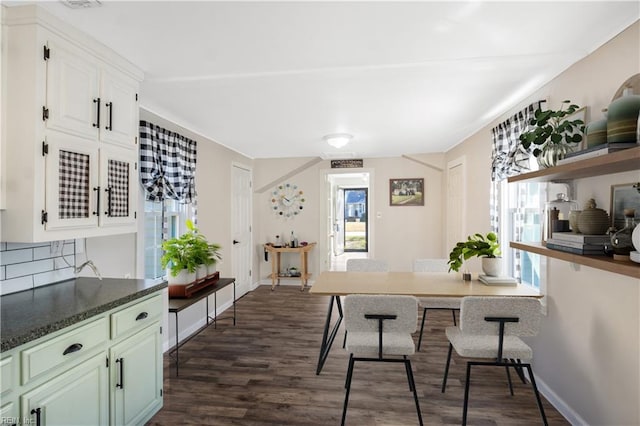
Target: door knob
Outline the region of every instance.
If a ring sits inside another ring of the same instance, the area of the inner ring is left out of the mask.
[[[233,242],[234,245],[240,243],[239,241],[234,239]]]

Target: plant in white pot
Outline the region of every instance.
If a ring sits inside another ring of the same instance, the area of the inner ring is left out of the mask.
[[[502,268],[500,255],[501,251],[496,233],[491,232],[484,236],[478,233],[468,237],[466,241],[458,242],[449,255],[449,271],[453,270],[457,272],[465,261],[472,257],[482,257],[482,269],[485,274],[491,276],[499,276]]]
[[[188,231],[185,235],[185,239],[189,240],[191,254],[196,265],[196,281],[202,281],[213,274],[215,271],[216,262],[221,259],[220,251],[221,247],[217,244],[210,244],[204,235],[199,232],[198,228],[191,221],[187,219],[186,224]]]
[[[197,263],[196,259],[193,255],[193,247],[191,234],[187,233],[179,237],[169,239],[163,242],[162,246],[164,253],[161,259],[161,263],[162,267],[167,269],[167,279],[170,285],[186,285],[196,281],[196,275]]]

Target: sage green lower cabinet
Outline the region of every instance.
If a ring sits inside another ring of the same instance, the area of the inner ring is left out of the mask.
[[[161,392],[162,386],[162,360],[160,323],[157,322],[110,348],[110,371],[112,410],[112,425],[135,425],[142,424],[148,420],[161,408],[163,401]]]
[[[21,419],[30,419],[31,424],[52,426],[91,425],[100,426],[109,424],[108,370],[106,366],[106,353],[100,353],[66,372],[26,393],[21,396]]]
[[[40,426],[95,426],[142,425],[162,408],[163,366],[162,362],[161,327],[163,308],[163,296],[156,292],[30,342],[0,354],[0,426],[15,424],[30,424]]]

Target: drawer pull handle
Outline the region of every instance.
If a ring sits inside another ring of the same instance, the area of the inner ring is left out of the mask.
[[[136,321],[146,319],[148,317],[148,313],[146,312],[142,312],[136,317]]]
[[[123,389],[124,385],[124,360],[123,358],[119,358],[115,360],[117,361],[115,362],[119,364],[119,383],[116,383],[116,388],[118,388]]]
[[[83,345],[79,343],[77,343],[70,345],[68,348],[67,347],[63,353],[63,355],[65,355],[76,352],[82,349]]]
[[[36,426],[40,426],[41,424],[41,408],[37,408],[31,410],[30,414],[35,414],[36,416]]]

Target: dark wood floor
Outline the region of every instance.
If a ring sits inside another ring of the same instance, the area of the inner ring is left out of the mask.
[[[180,376],[176,378],[173,364],[165,354],[164,407],[148,424],[155,425],[335,425],[340,423],[344,393],[344,382],[348,356],[341,346],[342,330],[320,375],[315,372],[323,326],[329,298],[302,293],[298,287],[282,286],[271,292],[268,286],[262,286],[237,301],[237,326],[229,320],[219,322],[216,330],[211,326],[180,348]],[[440,387],[448,348],[443,328],[452,324],[450,311],[429,313],[421,352],[415,354],[412,359],[424,422],[429,425],[461,424],[465,366],[463,360],[454,355],[446,393],[441,394]],[[356,363],[347,420],[347,425],[416,425],[417,419],[412,395],[408,390],[404,368],[400,364]],[[517,425],[542,424],[531,387],[514,380],[515,397],[509,395],[504,369],[493,367],[474,370],[470,394],[469,424],[478,425]],[[546,400],[545,409],[551,425],[569,424]]]

